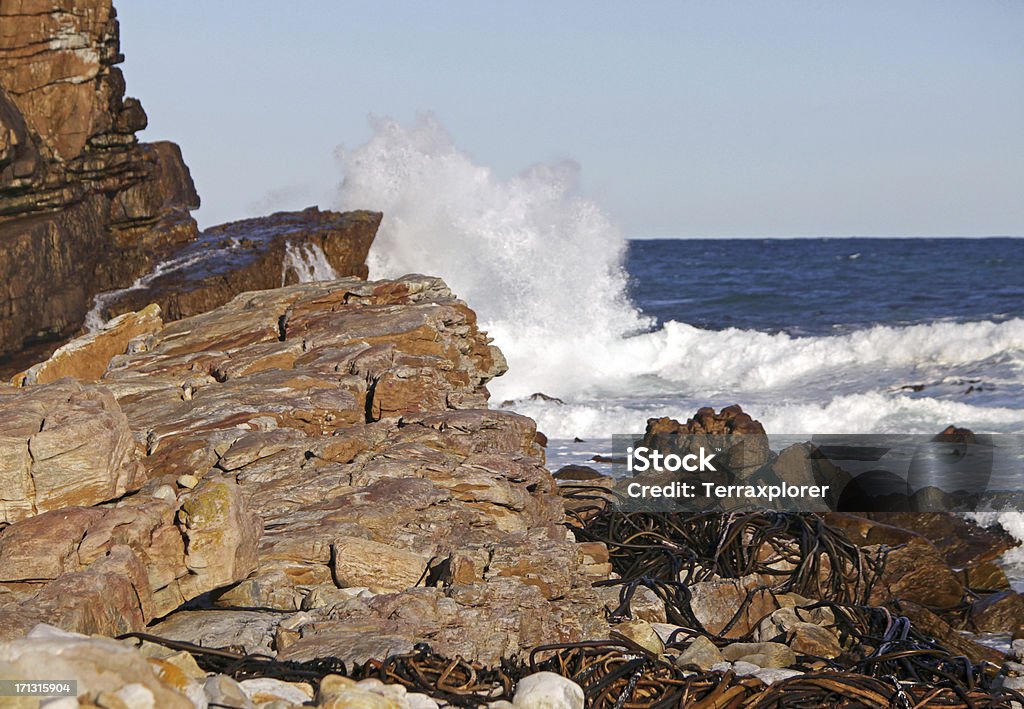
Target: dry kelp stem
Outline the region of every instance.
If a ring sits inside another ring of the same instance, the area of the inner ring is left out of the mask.
[[[539,646],[530,654],[530,672],[548,670],[570,678],[583,688],[588,706],[601,709],[620,707],[646,709],[688,706],[703,706],[699,703],[711,698],[712,702],[704,706],[727,707],[731,699],[745,697],[762,686],[756,678],[748,678],[733,685],[734,675],[715,673],[695,674],[617,642],[603,641]],[[727,692],[730,699],[724,703],[716,703]],[[538,655],[548,655],[547,659],[539,662]]]
[[[116,639],[135,639],[160,645],[174,650],[185,651],[192,655],[203,671],[228,675],[239,680],[266,677],[292,682],[308,682],[316,688],[324,676],[330,674],[349,675],[344,661],[330,657],[304,662],[282,661],[268,655],[242,652],[232,648],[208,648],[187,642],[168,639],[149,634],[132,632],[122,635]]]
[[[459,658],[447,658],[433,653],[427,644],[419,644],[412,652],[366,662],[346,672],[345,663],[334,657],[305,662],[278,661],[266,656],[198,646],[142,633],[131,633],[124,636],[192,653],[203,670],[227,674],[239,679],[267,677],[296,682],[310,682],[315,688],[326,674],[338,674],[357,679],[373,677],[388,683],[403,684],[410,692],[420,692],[459,707],[477,707],[513,696],[518,679],[544,669],[570,678],[583,688],[588,707],[599,709],[668,709],[678,707],[702,709],[808,709],[822,707],[887,709],[891,707],[981,709],[1010,709],[1013,701],[1024,703],[1024,697],[1011,690],[995,690],[962,684],[954,674],[928,669],[939,680],[909,681],[895,674],[875,676],[850,672],[830,672],[800,675],[766,687],[754,676],[737,677],[731,672],[693,673],[620,642],[604,641],[543,645],[532,650],[528,666],[508,660],[495,669]],[[874,658],[873,666],[928,656],[929,652],[889,651]]]
[[[890,678],[880,678],[848,673],[821,673],[797,676],[774,684],[743,705],[744,709],[810,709],[820,707],[888,709],[902,707],[929,709],[943,707],[966,709],[1010,709],[1014,701],[1021,701],[1020,695],[1012,691],[1005,691],[995,694],[971,690],[967,691],[898,682]]]
[[[385,682],[401,684],[410,691],[424,693],[455,706],[473,707],[501,699],[511,699],[515,681],[523,674],[521,664],[506,660],[499,668],[488,668],[478,663],[465,660],[460,657],[451,659],[433,653],[427,644],[421,643],[410,653],[390,656],[382,662],[370,661],[355,669],[353,676],[357,678],[375,677]]]
[[[627,584],[625,595],[635,592],[636,585],[645,585],[665,601],[669,622],[696,629],[712,638],[716,637],[701,626],[689,606],[689,585],[716,577],[733,579],[756,574],[767,581],[764,587],[778,593],[792,592],[811,597],[823,597],[854,606],[865,603],[885,561],[866,553],[829,525],[819,515],[775,512],[724,513],[708,512],[693,514],[623,510],[611,503],[596,511],[587,506],[586,514],[570,509],[570,527],[579,540],[602,542],[608,547],[611,562],[620,579],[605,584]],[[580,496],[594,496],[589,487],[563,490],[563,495],[574,502]],[[612,615],[621,615],[626,611],[622,605]],[[723,633],[738,620],[739,612]]]

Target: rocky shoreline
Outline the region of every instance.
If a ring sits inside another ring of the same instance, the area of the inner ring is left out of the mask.
[[[900,689],[934,707],[968,689],[976,706],[1011,706],[1017,663],[957,630],[1018,632],[1022,602],[993,560],[1012,542],[947,514],[896,513],[871,515],[766,513],[697,515],[623,512],[610,502],[611,479],[577,468],[553,475],[545,468],[543,438],[529,418],[488,408],[487,382],[506,369],[500,353],[477,327],[474,313],[437,278],[409,276],[391,281],[344,279],[249,292],[205,313],[165,323],[157,305],[122,315],[0,387],[3,496],[0,512],[0,674],[40,678],[58,659],[80,682],[80,706],[332,706],[481,705],[513,699],[522,706],[612,706],[621,694],[652,685],[637,706],[690,705],[725,693],[731,700],[703,706],[759,706],[793,682],[821,701],[821,675],[848,683],[828,696],[882,691],[871,681],[891,674],[907,682]],[[649,434],[670,429],[759,432],[760,426],[735,407],[679,423],[652,419]],[[422,668],[451,662],[492,677],[456,692]],[[599,684],[594,658],[634,665],[636,680]],[[908,669],[886,658],[894,651],[925,657]],[[117,672],[104,672],[112,652],[122,659]],[[686,702],[671,693],[683,685],[695,693]],[[395,663],[418,672],[387,674]],[[571,685],[542,673],[570,675]]]
[[[4,706],[129,708],[435,707],[439,706],[600,707],[1022,706],[1024,681],[1024,605],[996,561],[1013,540],[951,515],[910,513],[636,512],[617,506],[611,479],[578,465],[552,474],[545,461],[546,439],[529,417],[489,407],[488,383],[508,368],[470,309],[439,278],[421,275],[367,282],[366,259],[382,215],[378,212],[291,211],[199,231],[189,213],[200,202],[177,145],[137,141],[147,119],[139,101],[125,97],[116,14],[109,0],[24,1],[0,5],[0,355],[12,377],[0,386],[0,680],[77,681],[76,697],[0,698]],[[739,468],[800,464],[796,453],[770,458],[761,423],[733,406],[719,412],[704,408],[688,421],[651,420],[645,440],[657,447],[675,433],[747,436],[752,443]],[[1008,656],[961,632],[1007,633],[1014,644]]]

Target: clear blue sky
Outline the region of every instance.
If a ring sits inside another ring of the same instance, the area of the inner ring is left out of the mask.
[[[629,236],[1024,235],[1024,3],[1019,0],[763,2],[462,2],[199,0],[118,0],[128,93],[141,98],[151,120],[145,138],[180,142],[205,205],[197,216],[204,225],[279,209],[330,203],[342,176],[334,156],[337,146],[356,147],[370,137],[369,114],[410,121],[421,111],[434,111],[460,147],[501,175],[512,175],[538,161],[573,159],[582,166],[582,191],[601,203]]]

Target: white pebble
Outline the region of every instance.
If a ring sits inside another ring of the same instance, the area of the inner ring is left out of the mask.
[[[585,698],[583,690],[580,686],[568,679],[552,672],[540,672],[527,676],[518,682],[512,704],[519,709],[583,709]]]

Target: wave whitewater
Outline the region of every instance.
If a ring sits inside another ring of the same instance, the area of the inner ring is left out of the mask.
[[[495,401],[512,400],[515,409],[538,419],[542,429],[553,438],[590,437],[637,429],[649,415],[688,416],[696,406],[740,403],[771,430],[793,432],[928,432],[954,422],[984,430],[1024,430],[1024,411],[1018,408],[1024,371],[1024,320],[928,323],[901,327],[877,326],[841,335],[799,337],[736,329],[714,331],[671,320],[658,329],[629,302],[623,259],[627,242],[598,204],[577,194],[578,168],[570,163],[534,165],[518,175],[504,180],[457,148],[436,118],[426,115],[410,126],[378,119],[372,140],[342,157],[344,176],[339,198],[341,208],[371,205],[385,215],[369,258],[371,277],[395,277],[414,270],[441,275],[458,295],[470,303],[510,363],[510,372],[490,385]],[[979,379],[998,392],[960,401],[954,396]],[[527,399],[534,391],[561,398],[565,404]],[[927,385],[923,397],[906,391],[905,387]]]

